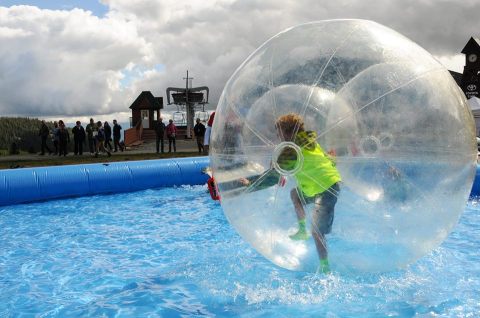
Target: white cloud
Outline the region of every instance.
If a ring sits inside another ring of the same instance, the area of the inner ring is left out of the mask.
[[[463,67],[462,55],[458,54],[470,37],[480,30],[480,20],[475,16],[480,10],[480,1],[387,0],[383,1],[340,0],[333,2],[310,0],[301,1],[251,0],[186,1],[177,0],[102,0],[110,9],[104,18],[99,18],[86,11],[75,9],[68,11],[42,10],[29,6],[0,7],[0,112],[6,115],[43,116],[74,116],[85,117],[128,112],[128,107],[142,90],[150,90],[156,96],[164,96],[168,86],[184,86],[183,78],[187,69],[194,78],[194,86],[210,86],[211,107],[215,106],[226,81],[242,61],[258,46],[273,35],[290,26],[314,20],[341,18],[354,18],[371,19],[390,27],[409,37],[432,53],[446,66],[460,72]]]
[[[115,105],[111,104],[119,89],[118,82],[121,77],[121,70],[131,63],[149,63],[153,53],[150,43],[138,36],[136,27],[132,24],[112,19],[100,19],[83,10],[61,11],[43,10],[28,6],[18,6],[9,8],[0,8],[1,30],[9,29],[23,35],[1,39],[0,57],[0,108],[3,114],[36,115],[77,115],[101,113],[122,109],[124,105]]]
[[[1,27],[0,28],[0,39],[14,38],[18,38],[25,37],[32,35],[32,33],[28,31],[19,28]]]
[[[461,73],[463,72],[463,68],[465,64],[465,56],[462,54],[457,54],[453,55],[437,56],[436,57],[442,64],[443,65],[450,70]]]

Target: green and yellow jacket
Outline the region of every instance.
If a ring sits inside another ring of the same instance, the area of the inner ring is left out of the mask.
[[[306,197],[312,197],[325,191],[333,185],[342,180],[336,166],[334,159],[327,154],[316,141],[318,135],[313,131],[302,131],[297,133],[294,143],[300,147],[303,158],[303,165],[299,171],[294,175],[296,179],[299,188]],[[281,154],[278,160],[279,166],[283,169],[288,170],[293,168],[296,163],[296,155],[288,150]]]
[[[327,154],[316,141],[317,136],[316,132],[310,131],[300,131],[293,142],[300,147],[303,158],[303,164],[299,171],[294,174],[298,187],[306,197],[312,197],[325,191],[334,184],[342,180],[336,167],[334,159]],[[249,191],[258,191],[274,185],[279,182],[280,175],[276,170],[272,169],[260,177],[258,176],[248,178],[250,182],[256,184]],[[286,148],[280,155],[278,159],[278,163],[281,168],[288,171],[294,169],[297,163],[296,152],[290,148]]]

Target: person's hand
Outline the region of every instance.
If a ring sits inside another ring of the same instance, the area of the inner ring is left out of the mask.
[[[247,186],[250,185],[250,181],[248,179],[241,177],[239,180],[239,181],[243,186]]]

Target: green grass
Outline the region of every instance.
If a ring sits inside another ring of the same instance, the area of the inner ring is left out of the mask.
[[[156,153],[134,154],[122,153],[113,155],[111,158],[103,155],[96,158],[89,155],[77,156],[69,155],[65,157],[53,156],[39,156],[32,159],[32,155],[28,156],[24,159],[16,157],[11,160],[8,160],[8,156],[1,159],[0,164],[0,169],[25,168],[29,167],[52,166],[56,166],[78,164],[101,163],[123,161],[150,160],[157,159],[181,157],[191,157],[198,156],[198,152],[176,152],[178,153],[154,154]]]

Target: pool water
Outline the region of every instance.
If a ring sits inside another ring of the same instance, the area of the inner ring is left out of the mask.
[[[219,205],[211,200],[204,186],[149,190],[125,194],[77,198],[5,207],[0,207],[0,317],[34,316],[45,317],[339,317],[478,317],[480,311],[480,207],[476,201],[470,201],[455,230],[440,247],[405,270],[390,273],[351,277],[333,273],[327,276],[284,270],[268,262],[239,237],[226,220]]]

